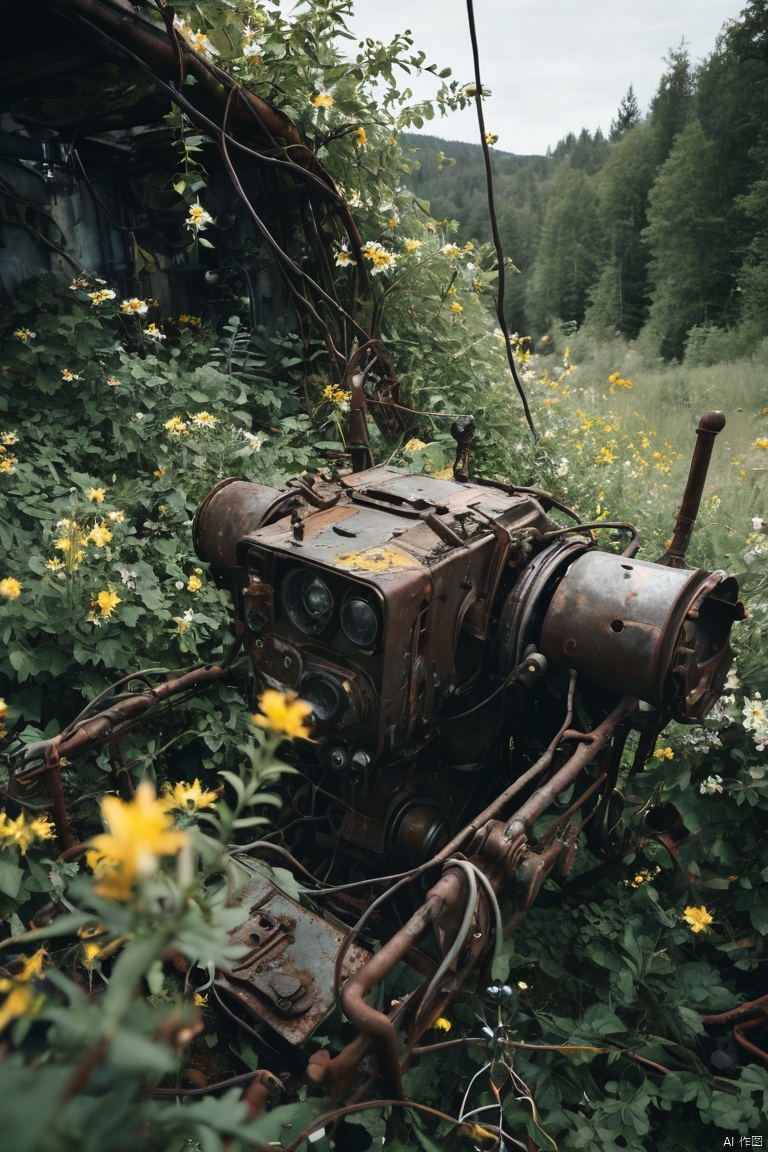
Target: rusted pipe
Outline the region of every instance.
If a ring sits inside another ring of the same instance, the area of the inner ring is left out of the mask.
[[[424,932],[447,911],[452,910],[460,903],[466,883],[462,871],[453,867],[444,873],[427,895],[426,900],[399,931],[384,944],[381,949],[348,980],[342,992],[341,1001],[344,1012],[362,1034],[335,1057],[321,1061],[314,1059],[307,1069],[307,1077],[312,1083],[331,1085],[340,1093],[346,1091],[368,1044],[360,1042],[366,1038],[379,1044],[383,1057],[383,1075],[396,1098],[403,1099],[396,1027],[391,1018],[365,1002],[365,998],[407,955]]]
[[[584,740],[584,733],[573,733],[583,741],[564,765],[546,784],[542,785],[514,815],[506,826],[504,837],[511,842],[523,835],[533,824],[576,779],[581,771],[591,762],[611,737],[624,719],[635,708],[637,700],[626,695],[600,725],[589,734],[588,740]],[[569,739],[567,731],[562,739]]]
[[[51,767],[47,760],[53,748],[60,757],[72,759],[97,745],[102,740],[119,724],[136,719],[154,707],[175,695],[217,681],[225,671],[220,665],[203,665],[159,684],[153,688],[125,699],[91,718],[82,719],[68,734],[27,746],[21,755],[26,762],[45,757],[47,766],[41,771],[49,772]],[[24,784],[40,773],[41,769],[33,769],[26,773],[22,772],[15,777],[16,784]]]
[[[684,567],[684,559],[699,509],[715,439],[726,423],[725,415],[721,411],[712,410],[703,414],[696,429],[697,440],[692,459],[688,478],[680,507],[675,516],[676,523],[674,532],[664,554],[657,563],[676,568]]]
[[[715,1014],[701,1015],[702,1024],[711,1025],[737,1023],[744,1019],[754,1018],[758,1016],[768,1016],[768,993],[752,1001],[746,1002],[730,1010]]]
[[[61,761],[58,743],[54,739],[46,750],[47,782],[47,788],[51,801],[51,810],[56,831],[59,851],[65,852],[73,848],[75,842],[72,834],[61,781]]]

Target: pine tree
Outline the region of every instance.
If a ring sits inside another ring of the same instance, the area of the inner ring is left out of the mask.
[[[649,320],[649,329],[658,342],[661,353],[668,358],[681,357],[686,336],[692,326],[722,320],[734,283],[730,267],[730,249],[728,237],[723,227],[723,204],[720,193],[716,146],[706,139],[700,122],[696,119],[677,135],[673,148],[659,172],[649,196],[648,224],[643,233],[651,258],[649,271],[653,297]]]
[[[611,123],[609,136],[610,142],[617,142],[631,128],[641,121],[639,106],[631,83],[628,90],[620,104],[616,118]]]

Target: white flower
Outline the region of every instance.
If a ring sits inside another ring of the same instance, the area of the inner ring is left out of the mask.
[[[198,200],[194,204],[190,206],[188,216],[185,222],[185,226],[196,232],[203,231],[209,223],[213,223],[213,218],[202,206]]]
[[[148,305],[146,301],[135,298],[122,300],[120,307],[122,312],[131,315],[145,315],[148,310]]]
[[[757,750],[762,752],[768,742],[768,719],[760,692],[755,692],[753,699],[744,696],[744,707],[741,714],[745,717],[743,727],[752,734]]]
[[[752,517],[751,522],[753,531],[760,534],[763,530],[764,524],[764,519],[761,517]]]
[[[370,241],[364,245],[362,250],[364,258],[371,261],[373,265],[371,269],[371,275],[377,275],[394,267],[396,260],[395,255],[387,250],[378,242]]]
[[[723,792],[722,779],[719,775],[711,775],[700,785],[700,793],[703,795],[721,793]]]
[[[243,436],[250,445],[252,450],[257,452],[261,450],[263,442],[262,438],[256,434],[245,431],[243,431]]]

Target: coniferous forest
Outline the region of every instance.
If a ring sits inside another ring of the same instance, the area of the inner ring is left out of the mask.
[[[641,110],[631,85],[605,135],[600,128],[569,133],[546,157],[498,153],[493,157],[497,214],[505,255],[520,272],[509,280],[506,311],[513,328],[536,336],[555,322],[586,324],[594,338],[616,334],[642,344],[669,360],[691,355],[713,359],[748,354],[768,329],[768,3],[753,0],[739,22],[725,26],[711,54],[701,62],[692,61],[684,44],[670,52],[649,109]],[[412,177],[414,191],[430,203],[433,215],[461,221],[461,238],[491,239],[481,147],[418,136],[406,142],[421,165]]]

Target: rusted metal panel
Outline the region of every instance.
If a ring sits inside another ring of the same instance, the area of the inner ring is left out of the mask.
[[[346,933],[295,902],[264,877],[257,877],[249,886],[242,899],[243,907],[248,909],[248,919],[230,934],[230,942],[248,947],[248,954],[227,972],[218,973],[215,986],[249,1015],[264,1022],[291,1044],[302,1046],[334,1006],[334,966]],[[346,950],[341,977],[348,979],[370,960],[370,953],[357,944]]]

